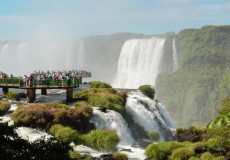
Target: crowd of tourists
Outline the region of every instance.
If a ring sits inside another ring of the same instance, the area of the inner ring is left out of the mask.
[[[75,80],[80,78],[81,77],[91,77],[91,72],[83,70],[62,70],[64,71],[56,70],[50,70],[52,71],[47,70],[46,72],[38,70],[36,71],[35,71],[29,76],[25,75],[22,77],[18,77],[21,79],[22,79],[24,85],[28,86],[35,85],[49,85],[49,82],[52,81],[58,82],[58,85],[61,86],[63,82],[63,80],[66,80],[69,86],[71,84],[71,80]],[[3,73],[0,74],[0,79],[3,78],[13,78],[13,76],[12,74],[9,76]]]

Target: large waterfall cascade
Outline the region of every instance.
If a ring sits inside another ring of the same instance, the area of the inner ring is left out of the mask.
[[[99,110],[94,107],[92,121],[95,125],[97,129],[115,130],[120,138],[121,139],[119,145],[126,146],[130,146],[133,144],[134,140],[126,122],[122,116],[117,112],[112,110],[106,110],[106,113]]]
[[[158,132],[160,135],[160,139],[163,140],[167,139],[168,134],[172,134],[171,130],[173,127],[172,121],[169,117],[169,116],[165,110],[163,105],[159,103],[157,103],[151,99],[142,94],[140,91],[134,91],[130,93],[129,92],[126,104],[126,111],[132,115],[135,121],[144,127],[145,131],[149,132],[154,131]]]
[[[117,73],[113,83],[111,84],[116,88],[128,88],[132,89],[137,88],[141,85],[146,84],[155,84],[155,81],[157,76],[159,72],[159,66],[161,58],[164,48],[165,39],[152,37],[153,38],[145,39],[133,39],[126,41],[122,48],[119,59]]]
[[[178,58],[176,46],[176,42],[174,37],[173,42],[173,72],[177,71],[179,69]]]

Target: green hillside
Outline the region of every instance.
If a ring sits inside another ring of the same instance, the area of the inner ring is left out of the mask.
[[[230,95],[230,26],[206,26],[200,29],[189,29],[183,30],[175,36],[179,63],[179,70],[172,73],[162,74],[158,76],[156,84],[156,91],[158,100],[159,100],[167,106],[167,109],[170,113],[178,126],[186,126],[194,124],[200,125],[205,124],[215,117],[219,102]]]

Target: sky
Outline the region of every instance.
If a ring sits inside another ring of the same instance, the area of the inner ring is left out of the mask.
[[[186,28],[199,28],[205,25],[230,25],[230,0],[0,0],[0,40],[17,40],[26,39],[71,38],[95,35],[103,35],[124,32],[151,34],[159,34],[174,31],[176,33]]]

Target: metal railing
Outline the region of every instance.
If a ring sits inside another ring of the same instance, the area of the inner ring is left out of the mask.
[[[5,85],[23,87],[29,86],[34,87],[39,86],[56,87],[78,87],[79,85],[79,81],[77,79],[61,80],[43,80],[37,81],[36,79],[32,81],[24,82],[23,79],[19,78],[1,78],[0,81],[0,85]]]

